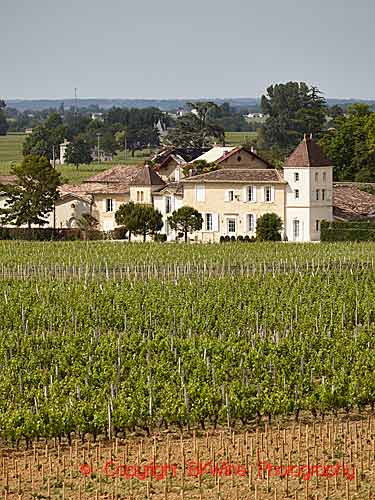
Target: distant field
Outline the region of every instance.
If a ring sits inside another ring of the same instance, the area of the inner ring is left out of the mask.
[[[24,140],[26,136],[25,134],[10,134],[6,136],[0,136],[0,164],[7,163],[15,161],[16,163],[22,159],[22,145]]]
[[[255,140],[257,137],[257,132],[226,132],[225,134],[225,138],[227,145],[239,146],[244,144],[250,140]]]
[[[74,184],[83,182],[89,177],[103,171],[110,169],[113,165],[132,164],[142,164],[152,153],[149,149],[141,151],[137,151],[133,158],[129,152],[125,160],[124,151],[118,154],[113,161],[103,163],[99,163],[94,162],[90,165],[81,165],[77,168],[73,165],[68,164],[60,166],[58,164],[57,168],[62,174],[64,182]],[[26,134],[11,134],[4,137],[0,137],[0,174],[9,174],[13,163],[18,163],[22,161],[22,145]]]

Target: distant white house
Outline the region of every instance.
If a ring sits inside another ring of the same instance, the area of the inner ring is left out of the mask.
[[[252,119],[261,119],[265,117],[266,116],[262,113],[250,113],[244,116],[247,118]]]
[[[91,153],[92,159],[93,161],[97,161],[99,160],[100,162],[111,161],[113,160],[113,155],[108,154],[101,150],[100,151],[98,156],[98,153],[97,148],[94,148]],[[60,159],[59,163],[61,164],[65,164],[66,162],[66,152],[67,146],[71,143],[65,139],[64,143],[60,144]]]

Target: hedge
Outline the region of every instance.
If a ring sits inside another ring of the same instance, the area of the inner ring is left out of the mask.
[[[375,221],[361,221],[339,222],[333,222],[321,221],[321,241],[331,242],[348,241],[375,241]]]
[[[86,239],[93,240],[103,239],[103,233],[99,231],[89,231],[85,236],[85,233],[78,229],[63,229],[43,228],[28,228],[0,227],[0,240],[16,240],[39,241],[69,241]]]

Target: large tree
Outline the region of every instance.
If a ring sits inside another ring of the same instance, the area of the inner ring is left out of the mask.
[[[80,164],[90,164],[92,161],[91,146],[82,138],[78,137],[69,143],[66,149],[65,156],[65,162],[75,165],[77,169]]]
[[[262,96],[261,103],[262,112],[267,115],[267,120],[260,130],[259,141],[261,147],[266,147],[277,146],[284,149],[287,153],[297,145],[304,133],[312,133],[315,135],[320,133],[325,125],[327,108],[325,100],[318,89],[303,82],[287,82],[289,83],[272,85],[267,88],[266,94]]]
[[[47,158],[30,155],[25,157],[22,163],[12,168],[11,174],[17,176],[17,183],[14,185],[0,185],[0,192],[6,197],[5,208],[0,209],[0,218],[2,223],[9,224],[13,224],[17,226],[26,225],[30,228],[32,224],[41,226],[48,222],[46,218],[53,209],[55,201],[59,198],[58,187],[61,183],[60,174],[51,165]]]
[[[178,119],[176,123],[176,127],[169,132],[167,138],[168,143],[175,147],[186,148],[202,148],[211,146],[214,142],[219,141],[224,144],[225,136],[224,129],[210,117],[210,111],[218,108],[215,103],[209,101],[207,102],[188,103],[192,111]]]
[[[125,205],[121,205],[115,215],[115,219],[118,224],[126,228],[129,233],[129,241],[132,233],[143,236],[143,241],[146,241],[147,235],[155,235],[163,226],[162,214],[157,210],[154,209],[152,205],[144,204],[135,204],[131,202]]]
[[[4,136],[7,134],[9,127],[9,125],[6,118],[5,109],[6,105],[4,100],[0,99],[0,136]]]
[[[184,233],[184,238],[186,244],[187,241],[188,233],[192,233],[201,229],[203,224],[203,218],[201,214],[195,209],[188,206],[184,206],[176,211],[175,210],[169,218],[168,216],[168,222],[171,228],[171,229]]]
[[[375,113],[371,111],[370,107],[364,104],[356,104],[349,107],[347,115],[339,116],[335,118],[334,125],[321,137],[320,144],[327,156],[331,159],[334,166],[334,175],[335,179],[343,181],[375,182]]]
[[[23,149],[23,155],[32,155],[43,156],[51,160],[55,154],[55,158],[59,158],[59,146],[64,140],[66,132],[66,128],[59,113],[52,112],[42,124],[34,128],[32,134],[28,135],[24,142]]]

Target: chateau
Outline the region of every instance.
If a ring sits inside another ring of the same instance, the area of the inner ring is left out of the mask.
[[[243,147],[215,147],[199,155],[199,151],[189,151],[187,157],[175,150],[154,157],[153,166],[118,166],[90,178],[78,186],[64,185],[61,189],[61,198],[55,207],[55,227],[75,227],[79,216],[88,211],[97,219],[101,230],[110,231],[116,227],[115,212],[121,204],[130,202],[151,204],[162,213],[164,222],[162,233],[166,234],[168,240],[175,240],[177,235],[168,226],[168,217],[175,210],[185,205],[196,208],[203,216],[203,230],[189,236],[191,240],[203,242],[218,242],[221,236],[255,236],[257,218],[266,213],[276,213],[283,221],[283,238],[289,241],[319,241],[321,220],[332,220],[332,166],[312,137],[306,135],[287,160],[282,170],[278,170],[257,155],[254,150]],[[194,163],[204,161],[214,168],[206,173],[194,175]]]
[[[115,214],[120,205],[129,202],[151,204],[162,213],[164,225],[161,231],[170,241],[176,239],[177,235],[168,225],[168,217],[176,210],[183,206],[192,206],[203,215],[203,228],[189,237],[193,242],[218,242],[222,236],[256,236],[256,220],[265,213],[275,213],[283,220],[283,240],[301,242],[320,241],[320,221],[333,219],[333,184],[331,163],[323,154],[319,146],[311,136],[305,135],[302,141],[286,161],[282,169],[276,169],[251,148],[215,146],[208,150],[169,150],[156,155],[148,166],[117,166],[91,177],[81,185],[63,185],[60,189],[60,198],[49,218],[49,226],[59,228],[75,228],[81,214],[89,213],[98,220],[100,231],[111,231],[116,227]],[[205,165],[205,173],[197,173],[198,165]]]

